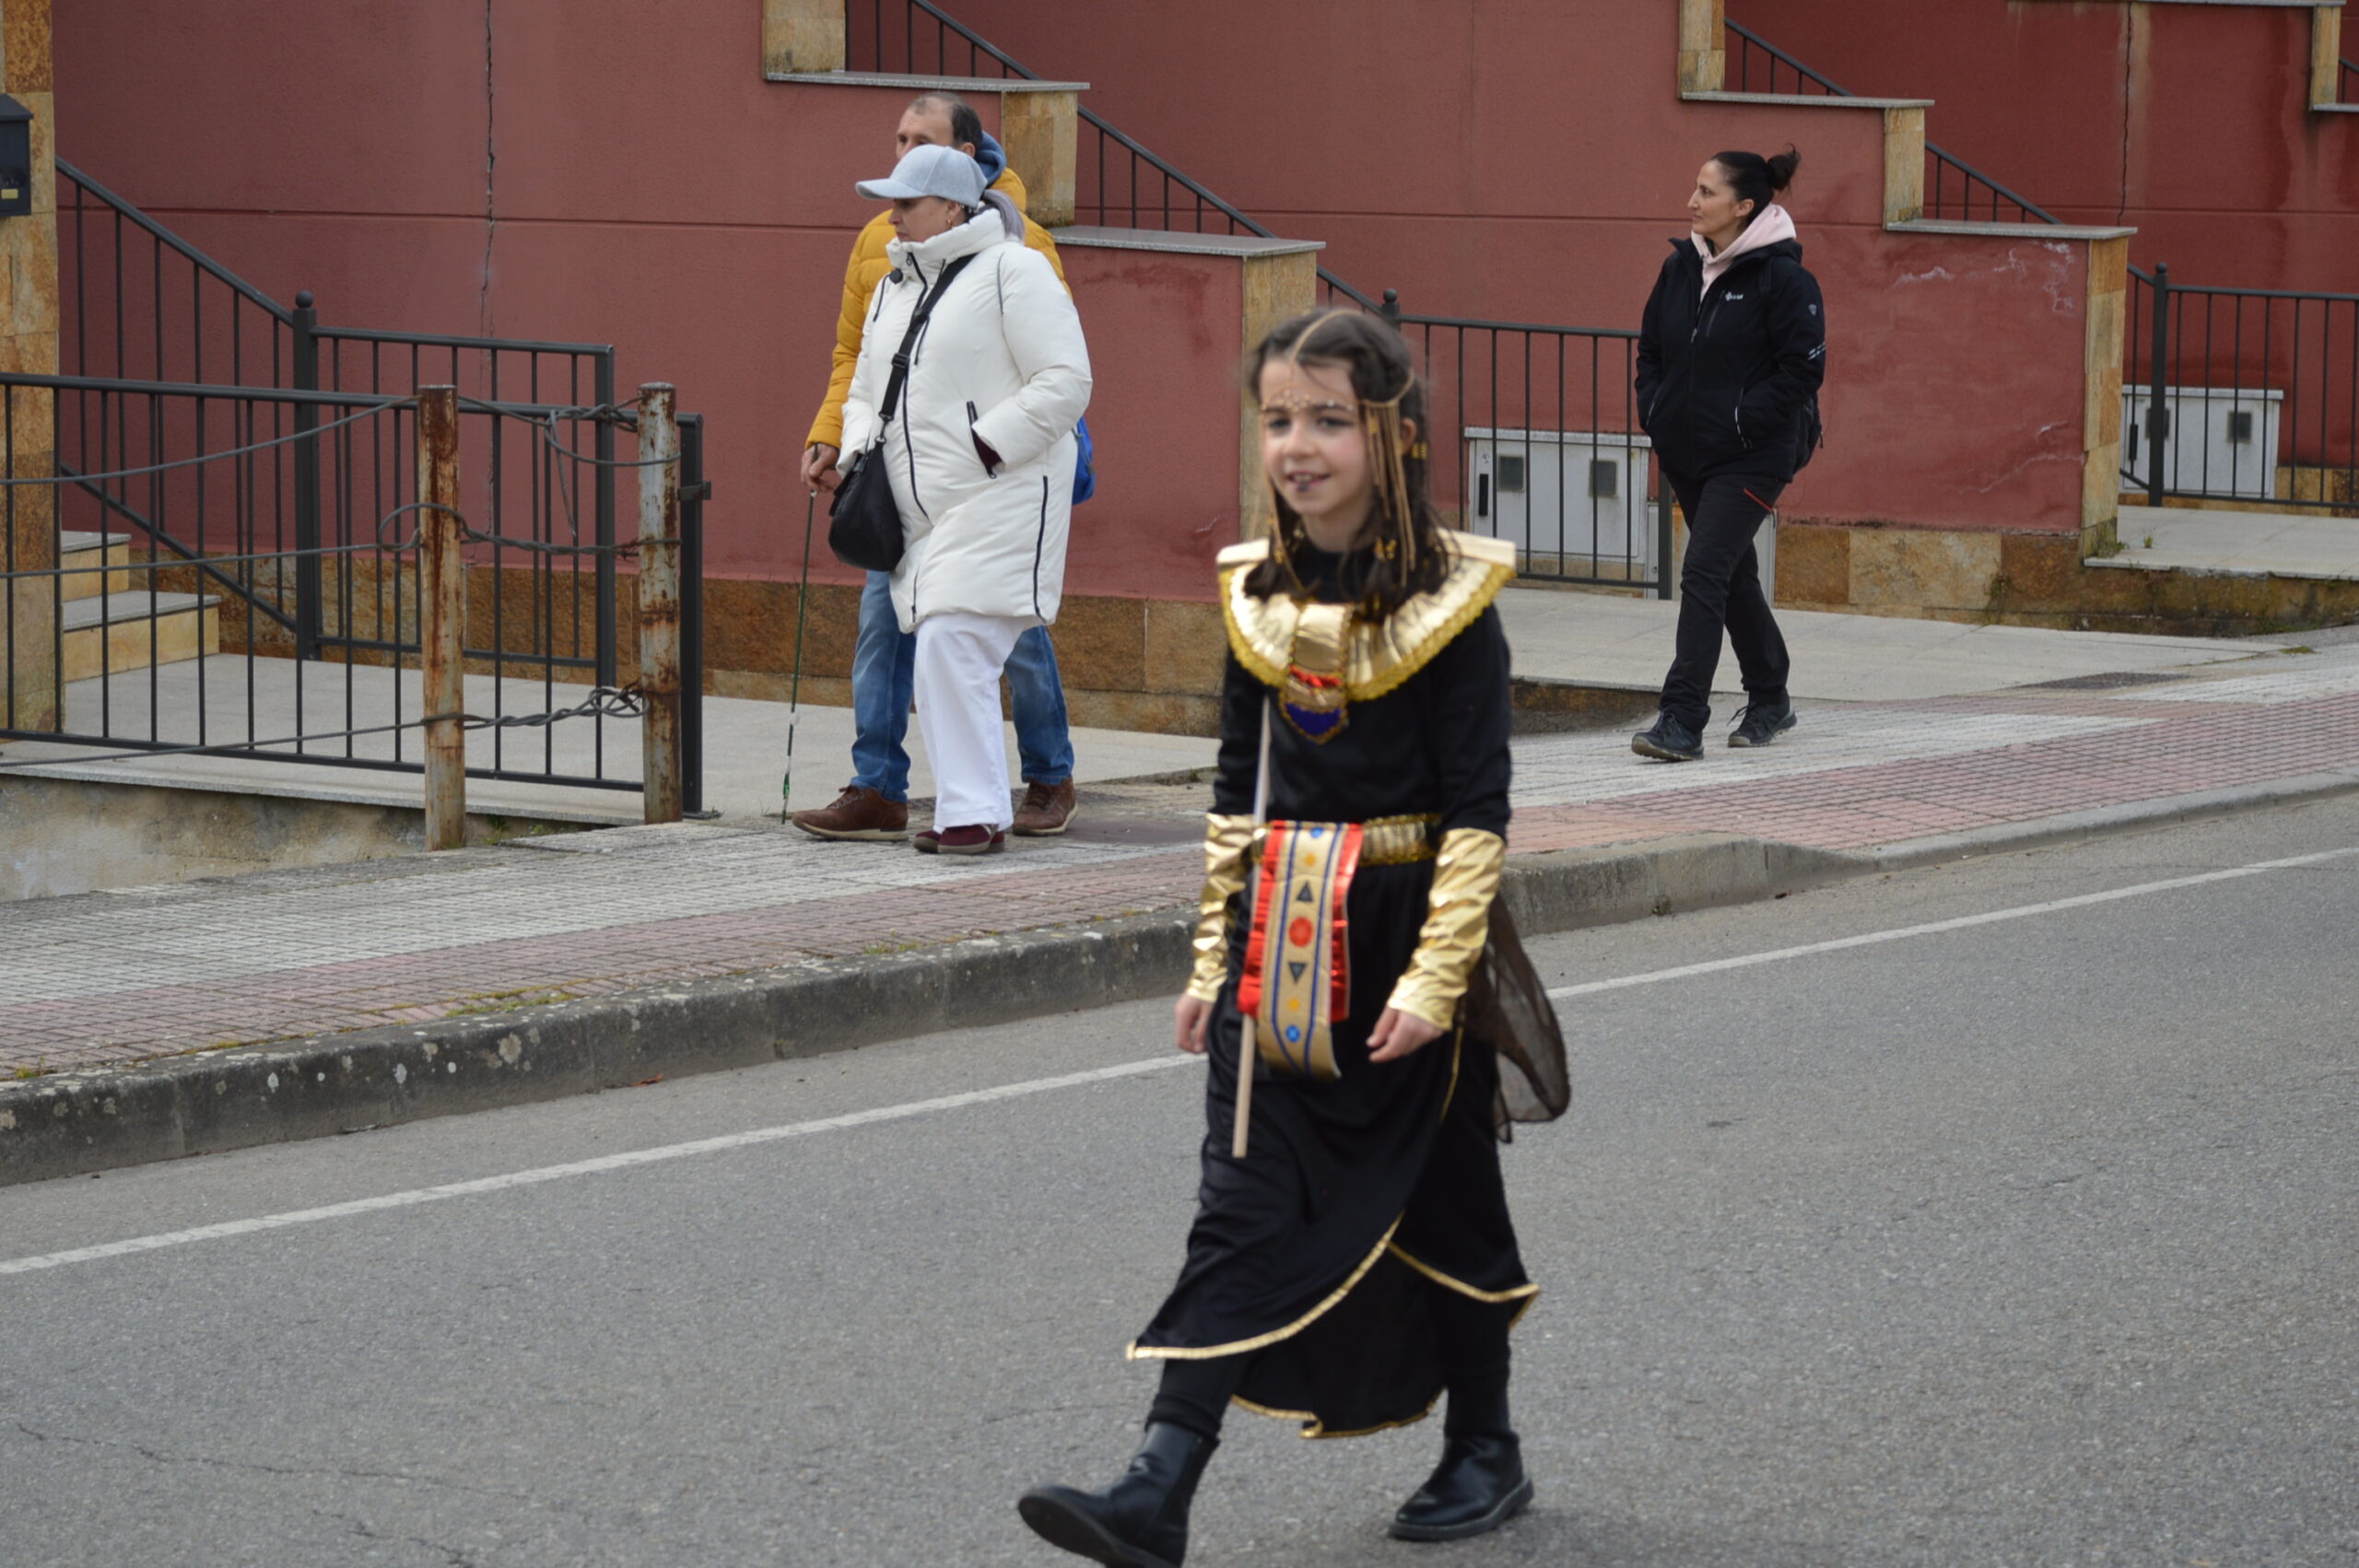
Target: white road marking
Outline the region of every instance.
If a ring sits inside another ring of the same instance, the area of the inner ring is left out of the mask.
[[[1172,1055],[930,1099],[307,1209],[227,1222],[25,1258],[0,1260],[0,1275],[18,1274],[546,1183],[907,1118],[1194,1065],[1200,1058]],[[1546,994],[1559,1000],[1678,979],[1987,925],[2330,861],[2359,854],[2355,846],[1901,928],[1553,989]]]
[[[718,1153],[1011,1099],[1197,1064],[1198,1057],[1174,1055],[802,1122],[782,1125],[306,1209],[216,1223],[25,1258],[0,1260],[0,1275],[16,1274],[440,1201]]]
[[[1653,984],[2013,920],[2179,889],[2245,878],[2268,872],[2308,866],[2359,854],[2359,845],[2311,854],[2261,862],[1936,921],[1627,976],[1553,988],[1546,993],[1552,1000],[1564,1000],[1631,987]]]

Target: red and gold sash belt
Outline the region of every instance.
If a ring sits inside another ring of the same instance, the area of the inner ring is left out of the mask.
[[[1331,1081],[1341,1074],[1333,1047],[1333,1026],[1348,1016],[1349,948],[1346,911],[1350,885],[1359,866],[1408,863],[1435,857],[1430,834],[1435,816],[1390,817],[1363,824],[1272,822],[1266,831],[1244,970],[1238,990],[1238,1010],[1254,1023],[1261,1060],[1277,1076]]]

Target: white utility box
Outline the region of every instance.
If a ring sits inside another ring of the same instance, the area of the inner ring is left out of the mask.
[[[1657,536],[1649,493],[1650,444],[1644,435],[1469,427],[1464,432],[1467,448],[1464,525],[1470,532],[1510,541],[1526,556],[1552,559],[1568,573],[1594,560],[1601,572],[1625,566],[1633,578],[1646,579],[1658,572]]]
[[[2162,476],[2165,488],[2177,494],[2265,499],[2275,497],[2281,416],[2284,393],[2275,389],[2165,388],[2167,415]],[[2151,387],[2124,387],[2122,393],[2121,453],[2125,489],[2143,488],[2149,482],[2148,419],[2152,402]]]

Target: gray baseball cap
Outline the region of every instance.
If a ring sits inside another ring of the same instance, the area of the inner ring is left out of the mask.
[[[860,181],[855,188],[861,196],[874,200],[889,201],[932,196],[946,198],[970,209],[981,204],[986,186],[980,166],[972,157],[954,147],[923,144],[911,149],[901,158],[888,179]]]

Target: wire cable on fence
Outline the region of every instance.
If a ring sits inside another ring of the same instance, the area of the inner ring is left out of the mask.
[[[618,687],[594,686],[586,699],[569,708],[525,715],[438,714],[381,725],[254,741],[154,747],[97,755],[78,755],[27,759],[0,759],[0,768],[19,768],[142,759],[187,755],[247,755],[271,748],[311,745],[319,743],[391,733],[457,719],[464,730],[545,727],[571,718],[637,718],[645,712],[644,695],[635,684]],[[18,734],[11,739],[40,743],[76,744],[72,741],[41,742],[37,735]],[[299,751],[274,760],[303,760]]]
[[[21,477],[0,477],[0,486],[10,486],[89,485],[103,481],[131,478],[243,456],[301,440],[312,439],[349,425],[416,403],[416,398],[394,399],[311,429],[205,454],[133,468],[98,473],[78,473]]]
[[[414,547],[414,544],[391,545],[367,543],[316,546],[225,556],[150,556],[147,560],[76,567],[23,568],[0,571],[0,580],[100,574],[121,574],[154,570],[185,570],[300,557],[381,551],[397,553]],[[136,595],[150,591],[145,589],[125,589],[123,594]]]
[[[387,542],[384,532],[386,526],[404,515],[431,511],[447,514],[460,521],[462,544],[488,544],[505,548],[555,555],[632,555],[640,551],[641,541],[634,540],[607,544],[569,544],[522,538],[482,531],[470,524],[463,511],[440,502],[420,501],[400,505],[382,516],[377,525],[377,548],[394,555],[419,548],[423,534],[413,534],[404,541]]]

